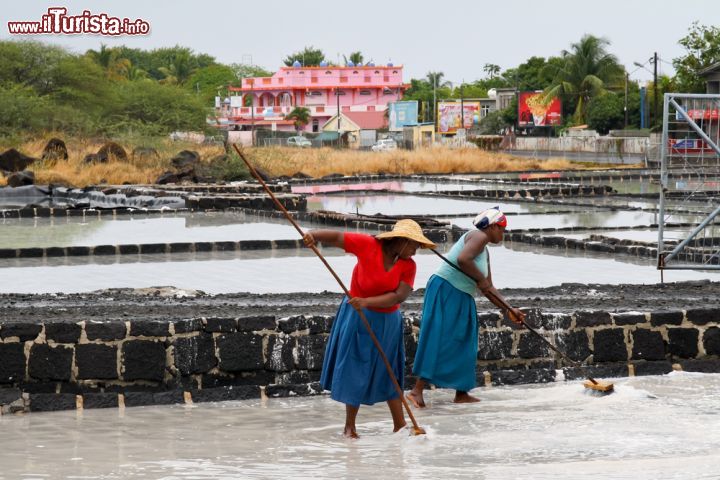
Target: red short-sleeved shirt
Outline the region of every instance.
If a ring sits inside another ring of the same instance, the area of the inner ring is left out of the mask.
[[[382,250],[380,241],[373,237],[365,234],[344,233],[344,247],[346,252],[356,255],[358,262],[353,270],[350,291],[351,295],[363,298],[381,295],[390,292],[395,292],[401,280],[413,288],[416,271],[416,263],[411,259],[399,259],[389,271],[385,271]],[[371,309],[379,312],[391,312],[399,309],[399,304],[385,308],[375,307]]]

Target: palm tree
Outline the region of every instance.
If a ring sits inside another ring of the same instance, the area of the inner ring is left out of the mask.
[[[359,51],[354,51],[356,52],[350,52],[352,53],[348,56],[343,55],[344,62],[347,66],[349,60],[350,61],[355,65],[363,64],[364,58],[363,54]]]
[[[499,66],[494,64],[486,63],[483,68],[484,72],[488,74],[489,78],[492,79],[497,75],[500,73],[500,68]]]
[[[196,70],[191,65],[191,57],[189,51],[184,50],[176,53],[170,64],[166,67],[159,67],[158,69],[164,76],[160,83],[183,85],[194,72]]]
[[[303,128],[309,123],[310,119],[310,110],[305,107],[295,107],[290,113],[286,115],[285,120],[293,120],[294,125],[298,135]]]
[[[588,104],[594,98],[607,92],[610,85],[615,81],[619,81],[623,74],[623,69],[619,64],[617,58],[605,50],[611,44],[608,40],[590,35],[584,35],[579,42],[571,45],[570,51],[566,50],[562,52],[563,63],[557,70],[552,84],[545,91],[545,98],[549,99],[559,96],[575,104],[574,120],[578,123],[585,123]]]
[[[451,82],[447,81],[443,81],[444,73],[442,72],[428,72],[426,75],[426,79],[428,83],[429,83],[431,87],[440,88],[449,87]]]

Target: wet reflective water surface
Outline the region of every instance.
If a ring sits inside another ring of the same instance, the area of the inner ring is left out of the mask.
[[[720,374],[674,373],[662,376],[613,379],[617,392],[601,398],[586,394],[579,381],[539,385],[481,388],[473,391],[482,399],[479,404],[453,405],[451,391],[428,391],[429,409],[414,411],[418,422],[428,434],[410,437],[406,431],[390,434],[392,425],[385,404],[361,408],[358,420],[359,441],[341,437],[344,407],[325,396],[120,409],[72,411],[0,417],[0,451],[4,452],[0,479],[32,478],[99,479],[259,479],[282,478],[434,479],[441,478],[503,479],[715,479],[720,461],[720,437],[716,400],[720,392]]]

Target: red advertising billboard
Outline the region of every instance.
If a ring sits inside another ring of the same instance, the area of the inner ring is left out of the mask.
[[[541,92],[520,92],[518,102],[518,126],[521,128],[551,126],[557,126],[562,124],[562,108],[560,99],[556,97],[548,98]]]

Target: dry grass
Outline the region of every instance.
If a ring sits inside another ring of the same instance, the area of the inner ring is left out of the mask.
[[[301,172],[314,177],[321,177],[333,173],[345,174],[376,173],[382,172],[396,174],[454,173],[535,170],[557,170],[591,168],[586,164],[575,164],[564,159],[535,160],[475,149],[458,149],[436,148],[412,151],[375,152],[324,148],[303,149],[274,147],[244,149],[250,159],[273,176],[290,175]],[[56,132],[18,145],[6,145],[0,142],[0,151],[13,147],[32,157],[39,158],[46,143],[52,137],[65,138],[69,156],[68,162],[59,161],[53,165],[39,162],[30,166],[39,185],[51,183],[77,187],[101,184],[152,184],[158,176],[168,170],[173,170],[169,160],[178,152],[185,149],[197,151],[205,162],[225,152],[221,145],[200,145],[161,139],[119,142],[128,153],[129,161],[112,161],[106,164],[84,164],[83,159],[87,154],[96,153],[103,144],[104,140],[78,139],[68,139]],[[153,147],[158,151],[160,158],[142,161],[132,159],[131,152],[137,146]],[[0,185],[6,185],[6,179],[0,177]]]
[[[333,173],[350,174],[386,172],[396,174],[457,173],[532,170],[554,170],[579,168],[565,159],[539,160],[515,157],[505,154],[475,149],[458,149],[436,148],[412,151],[400,150],[389,152],[375,152],[348,150],[337,150],[328,148],[314,149],[300,149],[273,147],[269,148],[245,149],[251,160],[272,175],[292,175],[300,171],[314,177],[319,177]]]
[[[60,161],[50,164],[39,161],[29,166],[28,170],[34,171],[37,184],[58,184],[76,187],[101,184],[144,184],[153,183],[159,175],[172,168],[170,160],[175,154],[184,149],[197,151],[203,159],[210,159],[225,152],[223,147],[199,145],[173,141],[166,139],[147,141],[136,144],[118,141],[128,154],[128,161],[113,160],[103,164],[84,164],[83,160],[87,154],[97,153],[105,142],[101,140],[75,139],[67,139],[61,134],[55,133],[17,145],[0,145],[0,152],[12,147],[29,156],[39,158],[48,140],[53,137],[65,138],[69,159],[65,161]],[[138,146],[145,146],[155,148],[161,158],[141,161],[132,159],[131,151]],[[0,184],[6,184],[6,179],[0,177]]]

